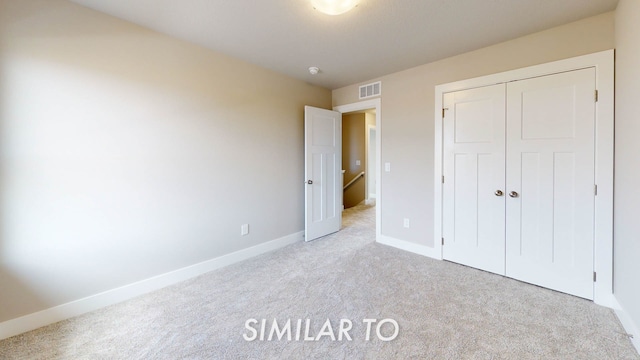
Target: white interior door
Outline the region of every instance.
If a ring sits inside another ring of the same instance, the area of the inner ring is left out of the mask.
[[[341,224],[342,198],[342,175],[341,171],[342,163],[342,115],[338,112],[306,106],[305,108],[305,240],[310,241],[340,230]]]
[[[507,84],[507,181],[506,192],[512,196],[507,196],[506,243],[506,276],[593,300],[595,167],[595,68],[579,70],[513,82]]]
[[[443,144],[444,148],[443,171],[444,176],[443,193],[443,233],[444,239],[443,258],[452,261],[499,274],[504,274],[505,268],[505,128],[505,84],[496,85],[444,94]]]

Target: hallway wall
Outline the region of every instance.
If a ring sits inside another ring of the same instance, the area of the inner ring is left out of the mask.
[[[345,185],[366,169],[366,142],[365,138],[366,128],[365,113],[347,114],[343,115],[343,150],[342,159],[343,169],[346,170],[344,176],[344,185]],[[365,200],[365,177],[360,177],[344,192],[343,201],[345,208],[349,208],[354,206]]]

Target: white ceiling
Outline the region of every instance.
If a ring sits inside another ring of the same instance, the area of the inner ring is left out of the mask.
[[[334,89],[476,49],[615,9],[618,0],[360,0],[360,6],[348,13],[337,16],[324,15],[313,9],[308,0],[70,0],[75,2],[166,34],[171,35],[326,88]],[[318,66],[322,71],[313,77],[308,71],[309,66]]]

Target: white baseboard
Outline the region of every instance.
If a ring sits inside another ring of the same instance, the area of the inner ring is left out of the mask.
[[[428,257],[436,259],[441,260],[441,255],[437,249],[430,247],[425,246],[402,240],[397,239],[382,235],[378,235],[376,241],[376,242],[393,247]]]
[[[299,232],[287,236],[199,263],[143,280],[67,303],[0,323],[0,340],[23,333],[28,331],[105,307],[172,285],[203,274],[244,260],[279,249],[286,246],[303,240],[303,232]]]
[[[616,300],[616,306],[613,308],[617,316],[624,328],[626,332],[632,336],[630,339],[636,350],[640,355],[640,329],[638,326],[639,324],[634,323],[633,319],[627,313]]]

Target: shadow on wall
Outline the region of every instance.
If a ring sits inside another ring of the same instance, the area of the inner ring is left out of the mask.
[[[23,279],[15,275],[15,271],[10,265],[0,261],[0,288],[3,289],[1,297],[2,307],[0,307],[0,318],[7,319],[14,318],[16,313],[26,315],[30,313],[32,308],[40,308],[47,307],[47,302],[42,299],[33,288],[29,287]],[[6,289],[12,289],[7,292]]]
[[[192,44],[168,37],[138,26],[62,0],[26,0],[18,2],[4,1],[2,20],[11,26],[4,25],[6,45],[12,48],[12,56],[20,56],[23,60],[44,61],[57,64],[69,70],[69,75],[76,73],[93,74],[102,80],[125,81],[133,86],[138,85],[169,92],[171,96],[177,96],[212,107],[229,110],[235,115],[240,106],[256,100],[249,96],[244,97],[223,87],[217,86],[213,79],[229,79],[228,64],[244,70],[233,74],[233,81],[252,83],[253,87],[242,89],[246,96],[264,86],[264,97],[257,100],[268,103],[270,95],[277,99],[277,94],[255,80],[257,72],[263,75],[263,70],[247,63],[242,63],[223,54],[215,54],[217,64],[212,64],[212,51]]]

